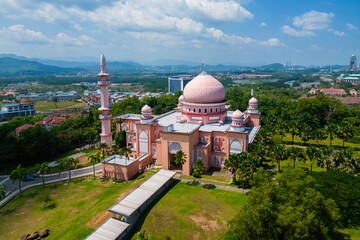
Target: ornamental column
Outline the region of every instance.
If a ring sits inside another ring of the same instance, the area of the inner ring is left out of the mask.
[[[106,143],[110,148],[112,145],[112,141],[111,122],[112,116],[110,113],[111,108],[109,106],[109,97],[108,88],[111,84],[109,80],[108,79],[110,75],[106,73],[106,64],[104,55],[102,54],[100,58],[100,61],[101,71],[97,76],[100,80],[97,85],[101,87],[101,107],[97,110],[101,110],[101,114],[99,118],[102,122],[102,131],[100,135],[101,137],[101,143]]]

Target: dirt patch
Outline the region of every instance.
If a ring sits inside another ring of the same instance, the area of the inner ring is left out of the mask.
[[[82,156],[78,157],[79,162],[78,165],[84,165],[88,163],[89,161],[88,162],[88,158],[85,154],[85,156]]]
[[[216,220],[210,220],[202,216],[190,215],[189,217],[196,225],[202,229],[207,232],[212,231],[216,231],[221,229],[221,225],[220,227]]]
[[[107,211],[103,211],[105,212],[102,212],[97,215],[90,220],[92,221],[90,221],[85,225],[87,226],[94,229],[101,225],[103,222],[111,216],[111,213]]]

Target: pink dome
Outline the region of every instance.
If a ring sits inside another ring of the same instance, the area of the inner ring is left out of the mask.
[[[245,116],[244,113],[243,113],[239,110],[237,109],[234,113],[233,111],[232,118],[233,120],[244,119]]]
[[[258,100],[256,98],[252,97],[249,101],[249,104],[258,104]]]
[[[184,100],[184,96],[182,94],[178,99],[179,102],[183,102]]]
[[[220,82],[210,75],[205,72],[203,72],[189,82],[185,87],[183,93],[186,102],[193,103],[219,103],[224,101],[225,95],[225,91],[224,87]]]
[[[151,115],[152,111],[152,108],[146,104],[146,105],[143,106],[141,110],[142,113],[150,113]]]

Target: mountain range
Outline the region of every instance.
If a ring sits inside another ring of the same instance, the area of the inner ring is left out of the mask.
[[[93,58],[82,58],[83,61],[72,61],[48,59],[30,58],[14,55],[16,54],[0,54],[0,76],[18,76],[64,74],[75,74],[79,72],[94,73],[98,72],[100,69],[99,62],[93,61]],[[160,73],[164,72],[196,72],[201,71],[204,67],[199,63],[189,61],[161,60],[145,65],[131,61],[107,61],[107,68],[110,73],[115,74],[127,73],[156,72]],[[284,65],[280,63],[274,63],[258,67],[246,67],[233,64],[234,65],[224,65],[220,64],[216,65],[206,65],[204,70],[211,71],[240,71],[247,69],[269,70],[271,71],[284,70]]]

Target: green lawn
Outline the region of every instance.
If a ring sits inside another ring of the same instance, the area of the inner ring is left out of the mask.
[[[46,111],[59,110],[63,110],[75,108],[86,108],[87,106],[85,103],[81,102],[68,101],[52,102],[38,101],[37,103],[36,101],[34,108],[35,106],[36,111]]]
[[[138,180],[133,180],[126,183],[124,182],[114,183],[108,180],[94,180],[90,177],[79,180],[74,179],[71,183],[60,183],[48,185],[44,190],[41,186],[30,189],[24,192],[22,197],[17,197],[2,208],[0,210],[0,239],[14,239],[18,240],[23,234],[38,231],[44,228],[50,228],[50,234],[47,240],[56,239],[83,239],[111,215],[106,210],[114,204],[132,189],[139,185],[153,173],[148,172],[138,177]],[[49,194],[53,200],[46,205],[51,207],[45,209],[43,199],[46,194]]]
[[[137,230],[144,230],[150,235],[150,239],[164,239],[168,235],[172,240],[181,239],[222,239],[227,229],[227,222],[234,217],[247,200],[247,196],[240,193],[215,189],[208,189],[198,186],[193,186],[183,183],[178,183],[153,207],[146,217],[146,219],[140,219]],[[136,239],[136,235],[131,239]]]

